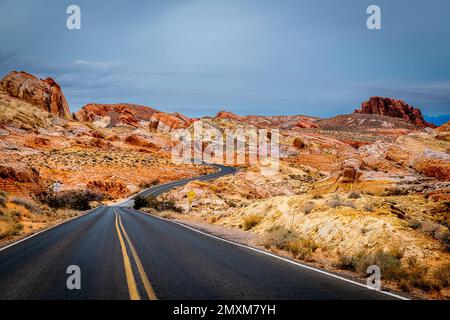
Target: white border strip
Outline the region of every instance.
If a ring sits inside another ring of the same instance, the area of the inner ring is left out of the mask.
[[[10,244],[0,248],[0,252],[1,252],[20,243],[32,238],[38,235],[51,230],[61,225],[69,222],[83,217],[87,215],[100,208],[102,207],[98,207],[93,209],[92,209],[83,214],[63,221],[57,224],[32,234],[22,239],[16,241]]]
[[[411,299],[389,292],[380,290],[376,290],[368,286],[363,284],[328,272],[323,270],[319,269],[300,263],[294,261],[262,250],[260,249],[249,246],[229,240],[207,233],[184,224],[179,222],[152,215],[150,216],[158,219],[176,224],[196,232],[213,238],[228,243],[241,247],[263,254],[273,257],[305,269],[318,272],[325,275],[362,287],[366,289],[374,291],[402,300],[409,300]],[[149,214],[138,210],[129,209],[148,216]]]

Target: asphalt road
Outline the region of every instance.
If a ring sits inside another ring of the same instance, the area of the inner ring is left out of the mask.
[[[238,169],[231,167],[221,165],[217,164],[208,164],[215,167],[219,170],[214,173],[201,176],[197,177],[180,180],[174,182],[156,186],[142,191],[135,195],[131,198],[119,204],[119,206],[130,207],[133,205],[133,200],[135,196],[147,197],[151,195],[157,196],[173,188],[186,184],[191,181],[196,180],[204,181],[211,180],[227,175],[237,173]]]
[[[98,208],[79,218],[67,222],[0,251],[0,299],[393,299],[394,297],[377,292],[314,270],[306,269],[299,266],[251,249],[220,240],[192,230],[175,223],[147,215],[122,206],[106,207]],[[81,289],[68,290],[66,282],[70,275],[65,272],[70,265],[79,266],[81,273]],[[158,194],[183,182],[178,182],[167,185],[153,187],[142,195]],[[226,168],[221,174],[233,173]],[[212,179],[215,175],[210,175],[201,179]]]

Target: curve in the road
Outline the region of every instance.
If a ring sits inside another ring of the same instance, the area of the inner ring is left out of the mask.
[[[38,234],[0,251],[0,299],[195,299],[393,299],[402,297],[369,289],[362,285],[260,250],[215,237],[175,222],[155,217],[122,206],[98,208],[85,215]],[[195,179],[207,180],[227,174],[234,173],[235,169],[222,166],[219,172],[201,177],[179,181],[145,190],[142,196],[156,195]],[[75,265],[81,269],[81,289],[68,290],[68,267]]]

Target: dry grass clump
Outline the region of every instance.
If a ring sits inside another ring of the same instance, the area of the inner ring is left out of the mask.
[[[435,269],[433,273],[433,276],[437,283],[440,287],[450,287],[450,263],[448,262],[447,262]]]
[[[6,205],[7,198],[7,194],[3,191],[0,190],[0,207],[5,207]]]
[[[8,199],[7,195],[4,191],[0,191],[0,239],[10,236],[14,236],[20,234],[24,227],[21,221],[23,215],[22,211],[15,208],[7,205]]]
[[[243,229],[246,230],[250,230],[260,223],[262,221],[263,217],[260,215],[255,214],[251,214],[246,216],[243,218]]]
[[[382,274],[383,278],[391,280],[395,279],[399,279],[402,269],[401,262],[398,256],[389,252],[379,251],[373,254],[361,252],[355,256],[349,256],[345,255],[341,256],[338,266],[343,269],[348,270],[355,271],[364,276],[368,267],[372,265],[376,265],[380,267]]]
[[[15,198],[11,198],[10,202],[23,207],[30,211],[31,212],[39,214],[41,214],[43,211],[36,203],[30,200],[24,198],[14,197]]]
[[[357,199],[361,198],[361,194],[359,192],[355,191],[352,191],[348,194],[348,198],[353,199]]]
[[[382,280],[396,281],[402,291],[409,291],[413,288],[418,288],[428,292],[433,289],[438,290],[444,287],[448,286],[448,281],[450,273],[450,264],[441,266],[440,268],[436,269],[434,273],[430,274],[428,267],[418,262],[416,258],[411,257],[402,262],[402,255],[400,251],[393,251],[386,252],[380,251],[373,253],[360,253],[355,256],[342,255],[337,266],[342,269],[354,271],[358,272],[362,276],[367,276],[366,271],[369,266],[374,265],[380,267]]]
[[[312,253],[317,250],[318,246],[313,240],[307,239],[301,237],[296,233],[281,226],[276,226],[268,229],[266,235],[261,243],[267,250],[273,248],[286,251],[292,254],[293,257],[298,259],[305,260],[310,260]]]
[[[450,230],[445,226],[435,222],[429,221],[423,221],[413,220],[408,223],[410,228],[421,231],[422,232],[433,237],[433,238],[442,242],[446,246],[446,250],[450,252]]]
[[[350,207],[355,209],[356,207],[353,203],[353,202],[342,199],[339,195],[340,194],[334,194],[331,199],[330,198],[327,202],[327,205],[332,208],[345,207]]]

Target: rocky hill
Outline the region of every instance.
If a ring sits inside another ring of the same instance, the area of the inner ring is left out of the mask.
[[[8,95],[19,99],[54,115],[67,120],[72,118],[68,104],[64,95],[59,85],[51,78],[47,78],[44,80],[38,78],[25,72],[12,71],[3,78],[0,82],[0,88]]]
[[[98,104],[92,103],[85,106],[77,112],[75,113],[75,117],[78,121],[95,123],[100,127],[120,125],[127,125],[135,127],[138,127],[141,122],[149,122],[153,114],[157,113],[158,111],[150,107],[140,105],[123,103],[119,104]]]
[[[398,118],[401,118],[421,128],[428,127],[435,127],[434,125],[425,121],[420,110],[409,105],[403,101],[390,98],[378,97],[372,97],[367,101],[363,102],[360,109],[356,109],[353,113],[366,114],[374,114]]]

